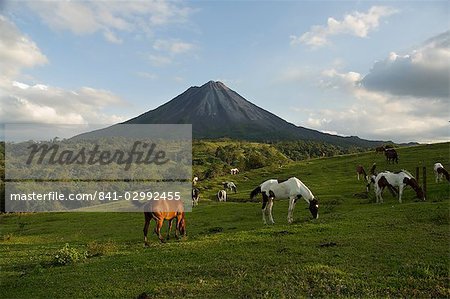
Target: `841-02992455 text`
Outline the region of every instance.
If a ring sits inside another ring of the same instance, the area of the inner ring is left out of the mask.
[[[15,201],[75,201],[73,200],[82,201],[93,201],[97,200],[102,201],[119,201],[117,200],[138,201],[152,200],[156,201],[160,200],[177,201],[181,199],[181,192],[177,191],[126,191],[122,192],[112,191],[97,191],[90,193],[72,193],[66,194],[56,191],[44,193],[33,192],[29,193],[10,193],[10,200]]]

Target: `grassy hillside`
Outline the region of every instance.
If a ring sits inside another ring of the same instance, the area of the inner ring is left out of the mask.
[[[0,287],[4,298],[49,297],[101,297],[134,298],[143,293],[150,297],[233,298],[255,297],[274,298],[349,296],[362,297],[450,297],[449,276],[449,212],[450,190],[448,183],[435,184],[432,166],[437,160],[450,169],[450,143],[399,149],[400,161],[398,165],[387,165],[382,155],[373,153],[358,154],[276,165],[241,173],[236,176],[228,175],[198,182],[202,193],[200,205],[187,215],[188,238],[180,241],[172,240],[165,244],[159,244],[155,235],[151,236],[151,247],[143,248],[142,236],[143,216],[139,213],[54,213],[1,215]],[[320,218],[312,221],[305,202],[298,203],[294,214],[295,222],[287,225],[287,200],[278,200],[274,206],[275,226],[263,226],[259,202],[247,202],[249,191],[267,178],[287,178],[294,175],[301,179],[320,200]],[[416,166],[426,166],[428,173],[428,190],[426,202],[417,201],[411,189],[405,190],[402,205],[386,191],[384,204],[375,204],[373,192],[367,198],[363,198],[364,184],[356,179],[355,166],[362,163],[368,169],[374,161],[378,170],[405,168],[414,173]],[[80,253],[88,252],[88,257],[77,263],[58,265],[55,261],[56,252],[67,243]],[[212,201],[223,180],[233,180],[238,186],[238,193],[229,195],[232,202],[222,203]]]

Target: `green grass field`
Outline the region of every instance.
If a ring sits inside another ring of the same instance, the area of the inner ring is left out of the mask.
[[[264,168],[198,183],[201,192],[200,205],[187,215],[188,238],[179,241],[173,239],[161,245],[154,234],[150,236],[151,246],[144,249],[142,229],[144,220],[142,213],[35,213],[1,215],[0,253],[1,298],[84,298],[100,297],[117,298],[135,298],[144,292],[149,297],[226,298],[287,298],[310,297],[449,297],[450,187],[448,183],[435,184],[432,166],[437,160],[450,169],[450,143],[403,148],[398,149],[400,160],[398,165],[387,165],[382,154],[366,153],[303,161],[274,168]],[[293,175],[302,180],[320,200],[320,218],[312,221],[306,203],[299,202],[294,213],[294,224],[287,225],[287,200],[277,200],[274,205],[275,226],[262,225],[260,202],[249,202],[249,192],[264,180],[271,178],[288,178]],[[383,204],[376,204],[373,191],[364,197],[365,184],[356,179],[355,166],[362,163],[367,170],[373,162],[377,163],[377,171],[406,169],[415,174],[415,167],[427,166],[427,202],[418,201],[410,188],[405,189],[402,205],[386,191]],[[64,265],[55,265],[55,253],[67,243],[80,252],[89,251],[89,257],[81,261]],[[238,193],[230,195],[229,202],[220,204],[212,200],[220,188],[220,181],[233,180],[238,186]]]

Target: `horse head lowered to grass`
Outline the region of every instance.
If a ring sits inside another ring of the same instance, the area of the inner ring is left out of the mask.
[[[144,246],[148,246],[148,241],[147,236],[149,225],[152,219],[156,221],[155,232],[161,242],[165,242],[165,241],[161,234],[161,228],[164,222],[164,220],[168,220],[168,230],[167,239],[169,239],[172,226],[172,221],[176,219],[176,228],[175,235],[177,239],[181,236],[179,235],[186,236],[186,227],[184,207],[182,200],[160,200],[156,201],[153,201],[144,207],[144,211],[145,221],[143,232],[144,232]]]
[[[379,202],[383,202],[382,194],[383,190],[387,187],[393,194],[397,192],[396,191],[395,187],[399,187],[398,194],[399,198],[398,199],[401,204],[402,200],[402,196],[405,186],[409,186],[416,192],[416,196],[420,199],[425,200],[425,197],[422,189],[419,185],[416,179],[406,170],[403,170],[398,172],[393,172],[385,171],[380,173],[376,176],[375,183],[375,191],[377,203]]]
[[[300,180],[295,177],[292,177],[282,183],[275,179],[270,179],[264,182],[253,190],[249,196],[253,199],[257,194],[261,193],[263,198],[262,207],[262,212],[263,222],[267,225],[266,216],[268,213],[269,221],[272,225],[274,222],[272,214],[273,202],[275,198],[289,198],[289,206],[287,219],[289,224],[293,222],[293,212],[298,199],[303,198],[309,205],[309,209],[314,219],[318,218],[319,203],[307,186],[303,184]]]

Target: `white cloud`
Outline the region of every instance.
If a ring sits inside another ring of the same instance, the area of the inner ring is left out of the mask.
[[[0,15],[0,68],[1,70],[0,79],[3,79],[17,76],[22,68],[27,67],[32,67],[45,64],[48,62],[47,57],[43,54],[35,43],[27,36],[21,33],[14,24],[9,21],[6,17]]]
[[[355,11],[355,12],[345,15],[342,20],[337,20],[332,17],[329,17],[325,26],[319,25],[312,26],[310,30],[300,36],[292,35],[290,37],[291,41],[291,45],[299,44],[302,43],[313,48],[317,48],[329,44],[329,37],[334,35],[347,34],[363,38],[368,36],[369,32],[379,27],[380,19],[391,15],[397,12],[397,10],[386,6],[373,6],[365,13]]]
[[[361,74],[357,73],[358,72],[339,73],[336,69],[332,68],[333,69],[329,69],[322,71],[323,79],[319,82],[319,86],[336,89],[344,88],[348,90],[354,89],[359,83],[362,78]]]
[[[396,95],[402,95],[416,97],[441,98],[449,99],[450,65],[450,30],[427,41],[420,47],[404,55],[400,55],[392,51],[385,60],[376,62],[368,74],[363,78],[362,83],[366,88],[370,90],[390,93]]]
[[[15,122],[59,123],[70,124],[105,123],[115,123],[126,120],[125,118],[112,114],[112,115],[105,113],[105,110],[112,107],[122,106],[126,103],[120,98],[108,91],[86,87],[82,87],[75,91],[71,91],[41,84],[37,84],[32,86],[21,82],[14,81],[10,86],[2,86],[3,93],[0,97],[0,119],[4,122]]]
[[[14,122],[62,123],[67,124],[103,123],[108,124],[125,120],[126,118],[106,112],[117,107],[123,106],[125,102],[110,91],[88,87],[82,87],[74,91],[67,90],[45,84],[32,84],[19,81],[18,77],[24,77],[21,72],[26,68],[42,65],[48,62],[46,57],[29,37],[20,32],[16,26],[5,17],[0,15],[0,65],[1,69],[0,82],[0,118],[3,123]]]
[[[192,13],[192,9],[179,2],[169,1],[161,1],[90,1],[29,1],[24,3],[40,16],[43,22],[54,30],[67,30],[79,35],[92,34],[96,32],[101,32],[107,41],[117,43],[122,40],[117,36],[122,31],[151,34],[157,28],[169,24],[186,22],[188,17]]]

